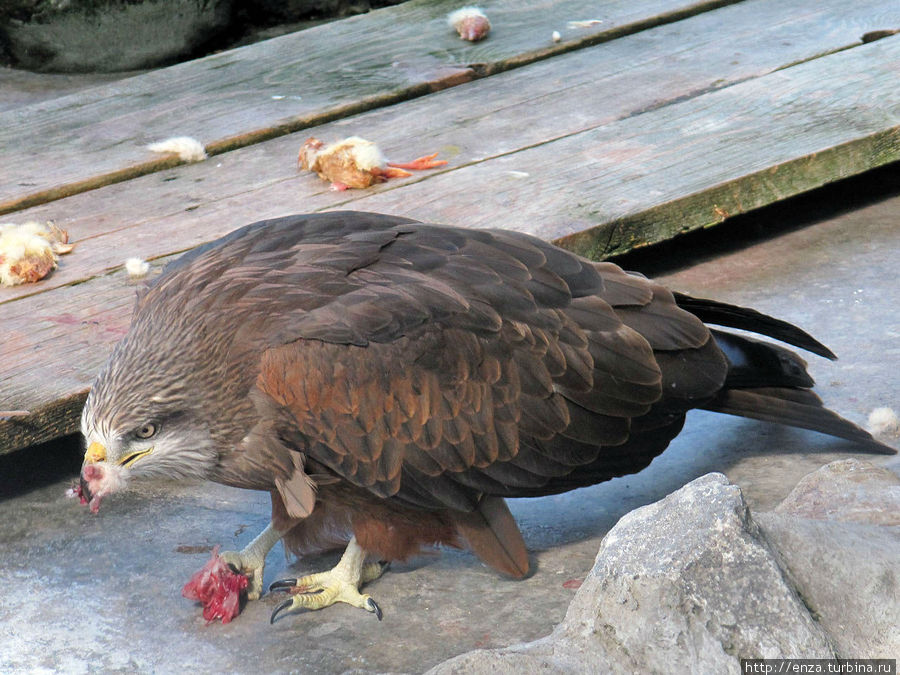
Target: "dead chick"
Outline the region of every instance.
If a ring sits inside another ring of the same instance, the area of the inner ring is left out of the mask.
[[[0,285],[10,286],[35,282],[43,278],[57,267],[58,256],[70,252],[74,246],[68,243],[68,234],[51,222],[44,224],[32,221],[19,225],[9,223],[0,225]]]
[[[474,6],[467,6],[454,11],[449,14],[447,18],[448,22],[459,34],[462,39],[474,42],[484,39],[488,34],[491,28],[490,21],[482,9]]]
[[[316,172],[319,177],[332,183],[332,189],[343,190],[350,188],[364,188],[391,178],[412,176],[408,170],[421,170],[433,168],[447,164],[445,160],[435,160],[437,153],[405,163],[389,162],[375,143],[357,136],[352,136],[331,144],[326,144],[317,138],[311,137],[301,147],[298,158],[298,166],[303,169]]]

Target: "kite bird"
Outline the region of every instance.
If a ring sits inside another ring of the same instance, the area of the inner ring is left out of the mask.
[[[555,494],[642,470],[680,432],[688,409],[699,408],[811,429],[853,441],[869,452],[894,453],[857,426],[822,407],[801,358],[784,347],[707,327],[705,323],[757,332],[832,359],[832,352],[800,329],[756,311],[678,294],[608,262],[595,263],[523,233],[428,225],[398,217],[351,211],[283,217],[243,227],[172,262],[138,297],[131,327],[92,386],[81,420],[87,446],[81,480],[82,495],[96,512],[102,498],[139,476],[198,477],[237,487],[271,492],[272,523],[245,549],[220,556],[249,577],[248,598],[260,597],[266,555],[279,538],[297,554],[348,544],[334,570],[272,585],[292,590],[290,598],[275,610],[324,607],[340,600],[381,615],[377,603],[359,587],[383,573],[383,561],[406,558],[428,545],[466,546],[487,564],[512,577],[523,577],[530,567],[523,539],[503,499]]]

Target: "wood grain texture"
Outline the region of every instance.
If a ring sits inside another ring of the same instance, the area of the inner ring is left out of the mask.
[[[437,193],[425,200],[426,186],[416,188],[419,218],[465,224],[499,218],[511,226],[537,227],[505,216],[512,203],[489,205],[514,189],[532,190],[542,175],[540,146],[638,115],[631,127],[638,130],[649,119],[645,114],[673,103],[771,73],[787,64],[801,62],[860,43],[860,35],[885,22],[883,0],[857,2],[849,10],[838,0],[788,5],[770,0],[753,0],[537,63],[459,87],[218,156],[207,162],[175,168],[17,213],[16,219],[55,220],[77,243],[76,253],[68,256],[56,273],[39,285],[0,290],[0,303],[82,280],[119,268],[129,255],[151,259],[187,249],[221,235],[246,222],[291,213],[352,206],[357,201],[416,182],[434,180],[438,174],[429,172],[362,191],[335,193],[311,173],[298,174],[295,165],[296,152],[309,132],[327,140],[357,134],[378,141],[389,157],[403,160],[436,150],[451,163]],[[484,183],[457,182],[458,170],[498,159],[509,164]],[[477,212],[442,212],[429,216],[427,211],[444,199],[439,192],[461,188],[466,195],[447,198]],[[611,156],[607,173],[621,162],[627,168],[628,154]],[[408,209],[403,192],[394,197],[392,209]],[[652,133],[666,136],[666,117]],[[527,162],[518,161],[520,151],[534,149]],[[538,190],[533,201],[539,210],[544,194]],[[470,205],[471,200],[487,200],[479,211]],[[587,228],[603,221],[588,214]],[[620,127],[610,126],[609,136],[616,136]],[[729,27],[729,39],[722,38],[723,26]]]
[[[448,169],[362,191],[335,193],[313,175],[297,176],[292,164],[304,135],[277,139],[218,157],[211,162],[174,169],[32,209],[21,216],[57,218],[79,244],[50,279],[27,289],[0,289],[0,320],[9,334],[0,359],[0,409],[29,409],[33,417],[0,422],[0,451],[7,451],[73,430],[85,390],[111,347],[126,328],[134,290],[118,266],[132,254],[161,259],[262,217],[339,207],[381,211],[452,224],[509,227],[556,239],[581,252],[598,255],[701,226],[900,157],[900,101],[894,84],[900,65],[900,36],[814,58],[855,43],[851,38],[867,21],[862,17],[832,21],[811,11],[807,24],[764,16],[777,29],[770,35],[759,25],[721,21],[700,24],[755,4],[758,17],[765,0],[755,0],[449,90],[325,126],[315,133],[328,138],[356,133],[394,139],[384,145],[389,155],[402,160],[436,148],[453,157]],[[814,23],[830,25],[825,43],[797,40],[804,48],[778,51],[787,34],[808,36]],[[724,25],[741,27],[732,35],[665,49]]]
[[[446,24],[446,13],[459,5],[452,0],[416,0],[119,81],[41,103],[0,112],[0,148],[21,160],[0,169],[0,214],[175,166],[179,160],[147,152],[145,145],[173,136],[194,136],[215,154],[362,111],[390,104],[479,77],[727,4],[729,0],[638,0],[605,4],[593,17],[603,22],[586,28],[565,29],[567,19],[583,18],[584,4],[575,0],[551,0],[525,4],[509,0],[499,0],[488,7],[496,27],[489,39],[475,45],[464,41]],[[554,44],[551,31],[559,29],[566,39]]]
[[[726,218],[900,159],[900,94],[894,85],[900,66],[900,38],[895,37],[841,52],[663,108],[555,141],[466,167],[422,182],[415,194],[387,191],[355,200],[352,207],[436,219],[477,227],[502,223],[560,243],[580,253],[599,258],[718,223]],[[514,170],[530,173],[527,179],[515,178]]]

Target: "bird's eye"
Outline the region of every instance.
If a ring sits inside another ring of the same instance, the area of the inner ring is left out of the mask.
[[[137,438],[144,439],[148,439],[154,436],[157,432],[158,428],[156,424],[151,422],[147,422],[140,427],[135,430],[134,434]]]

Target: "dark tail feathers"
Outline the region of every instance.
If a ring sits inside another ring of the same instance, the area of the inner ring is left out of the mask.
[[[791,389],[767,388],[756,389],[725,389],[712,401],[703,407],[709,410],[812,430],[845,439],[857,443],[864,451],[878,454],[896,454],[896,450],[874,439],[868,432],[824,407],[818,397],[808,391]],[[815,401],[799,402],[800,393],[810,395]]]
[[[812,430],[856,442],[864,451],[881,454],[896,454],[896,450],[874,439],[868,432],[824,407],[820,398],[808,389],[814,384],[806,369],[806,362],[796,354],[780,346],[713,329],[713,336],[729,361],[729,371],[721,393],[702,407],[709,410]],[[707,323],[746,330],[771,337],[830,359],[837,358],[830,350],[804,331],[791,324],[750,309],[675,293],[677,304]]]
[[[701,298],[696,298],[680,293],[674,293],[677,305],[695,316],[705,323],[741,329],[767,336],[835,361],[837,356],[825,346],[803,330],[785,321],[766,315],[755,310]]]

